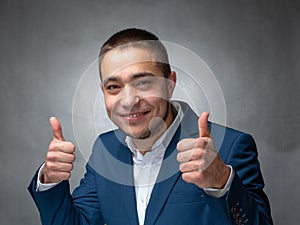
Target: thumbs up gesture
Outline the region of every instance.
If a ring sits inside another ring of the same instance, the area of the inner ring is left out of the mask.
[[[61,125],[56,117],[50,117],[50,123],[53,133],[53,139],[49,145],[44,168],[43,167],[43,172],[42,183],[56,183],[70,178],[73,167],[73,163],[75,160],[75,146],[71,142],[65,141],[64,137],[63,137]]]
[[[182,179],[189,183],[193,183],[201,188],[213,188],[220,189],[224,187],[230,175],[230,169],[224,162],[218,154],[213,142],[213,140],[210,136],[210,131],[208,125],[208,119],[209,115],[207,112],[203,112],[199,118],[198,122],[199,132],[199,138],[193,139],[184,139],[180,141],[177,145],[178,154],[177,159],[180,164],[180,170],[182,173]]]

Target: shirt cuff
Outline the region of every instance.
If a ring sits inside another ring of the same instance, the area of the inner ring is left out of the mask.
[[[217,198],[223,197],[229,190],[235,174],[231,165],[227,165],[231,170],[230,175],[223,189],[207,188],[203,188],[204,192],[210,196]]]
[[[41,183],[40,178],[41,178],[43,174],[42,175],[42,171],[44,167],[45,163],[40,167],[40,168],[38,172],[37,181],[36,191],[46,191],[54,187],[61,182],[57,183],[49,183],[45,184]]]

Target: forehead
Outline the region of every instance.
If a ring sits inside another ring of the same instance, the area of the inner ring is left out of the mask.
[[[100,66],[102,78],[102,80],[110,76],[115,75],[127,73],[137,73],[142,71],[140,70],[146,70],[142,72],[151,72],[147,70],[156,70],[160,71],[157,62],[155,55],[150,51],[143,48],[129,47],[125,48],[119,48],[111,50],[105,54],[103,58]]]

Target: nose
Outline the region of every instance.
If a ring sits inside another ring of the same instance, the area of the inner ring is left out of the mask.
[[[137,92],[133,87],[127,86],[125,87],[124,87],[121,93],[120,98],[120,104],[125,108],[130,109],[139,102],[140,98]]]

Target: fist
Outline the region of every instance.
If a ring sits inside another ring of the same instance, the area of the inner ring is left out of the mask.
[[[72,143],[65,140],[62,134],[62,129],[60,123],[56,117],[50,117],[50,124],[52,129],[53,135],[53,139],[49,145],[44,168],[43,169],[43,174],[41,182],[44,183],[56,183],[70,178],[73,167],[73,163],[75,160],[75,147]]]
[[[199,133],[199,138],[193,139],[184,139],[180,141],[177,145],[178,154],[177,159],[180,164],[180,170],[182,173],[182,179],[189,183],[193,183],[201,188],[215,188],[220,189],[224,187],[229,177],[230,173],[230,168],[226,166],[224,162],[218,154],[213,142],[213,140],[210,136],[210,133],[208,125],[208,118],[209,114],[207,112],[203,112],[198,121]]]

